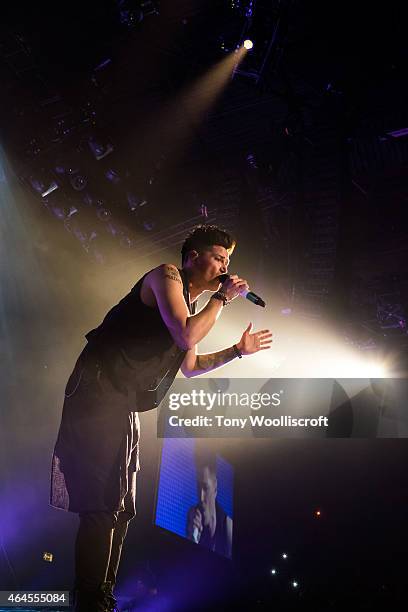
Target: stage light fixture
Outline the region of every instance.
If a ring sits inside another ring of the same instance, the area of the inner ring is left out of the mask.
[[[54,191],[58,189],[59,186],[58,185],[55,181],[52,181],[48,188],[46,188],[42,193],[41,191],[41,196],[44,198]]]
[[[277,574],[277,570],[275,569],[271,569],[271,572],[269,572],[273,575],[276,575]]]
[[[49,206],[48,204],[47,208],[59,219],[63,221],[67,218],[67,214],[65,209],[63,207],[57,206]]]
[[[282,556],[283,559],[287,559],[288,555],[285,553],[283,553]]]
[[[77,191],[81,191],[85,189],[87,185],[87,180],[86,176],[85,176],[79,172],[72,172],[74,173],[70,174],[69,180],[71,185],[73,189]]]
[[[59,188],[58,184],[55,180],[51,180],[44,178],[40,178],[39,176],[31,175],[29,179],[30,184],[34,191],[40,194],[42,198],[44,198],[51,193]]]
[[[298,582],[296,581],[292,581],[292,586],[295,588],[299,587],[298,586]]]
[[[121,178],[119,174],[115,169],[111,168],[110,168],[106,171],[105,176],[108,180],[114,184],[118,184],[121,180]]]
[[[387,135],[392,137],[394,138],[398,138],[403,137],[408,135],[408,128],[403,128],[398,130],[387,132]]]
[[[246,39],[243,43],[244,48],[248,50],[252,49],[254,45],[253,46],[253,42],[249,39]]]
[[[74,206],[71,206],[68,213],[66,217],[67,219],[71,217],[75,214],[78,213],[78,209]]]
[[[96,212],[98,218],[102,221],[104,221],[109,218],[110,218],[111,214],[111,212],[110,211],[106,209],[101,207],[102,208],[98,208],[97,213]]]
[[[142,207],[147,205],[148,203],[147,199],[143,197],[139,197],[137,196],[132,192],[127,192],[127,200],[129,208],[131,212],[139,211]]]
[[[103,144],[92,135],[88,140],[88,144],[96,160],[101,160],[114,150],[113,145],[109,143]]]
[[[158,3],[152,0],[146,0],[142,1],[138,0],[118,0],[117,2],[119,10],[119,15],[120,23],[125,26],[131,28],[142,22],[145,17],[151,15],[159,15]]]

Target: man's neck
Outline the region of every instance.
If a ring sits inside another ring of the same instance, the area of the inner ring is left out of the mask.
[[[216,530],[216,511],[214,507],[214,513],[211,515],[209,524],[208,526],[210,533],[211,538],[215,536],[214,535]]]
[[[183,272],[185,273],[187,280],[188,287],[190,298],[190,302],[194,302],[206,289],[204,285],[199,282],[199,280],[192,270],[188,268],[183,268]]]

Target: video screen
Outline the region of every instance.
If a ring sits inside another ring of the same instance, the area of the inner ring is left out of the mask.
[[[165,438],[163,442],[156,499],[155,524],[188,539],[193,543],[232,559],[233,505],[233,468],[230,463],[209,448],[207,441],[188,438]]]

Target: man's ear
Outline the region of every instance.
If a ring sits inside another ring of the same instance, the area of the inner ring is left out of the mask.
[[[189,253],[189,258],[192,260],[190,261],[194,261],[199,255],[198,251],[197,251],[193,249]]]

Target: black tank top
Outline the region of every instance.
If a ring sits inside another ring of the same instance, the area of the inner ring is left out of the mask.
[[[109,311],[100,325],[86,334],[88,342],[87,352],[100,363],[102,370],[117,390],[125,394],[135,393],[139,412],[158,406],[174,379],[187,352],[177,346],[162,318],[159,309],[147,306],[141,300],[140,293],[143,281],[149,272],[147,272],[121,301]],[[183,294],[190,314],[195,314],[195,304],[190,304],[187,277],[183,270],[179,270],[183,283]]]

